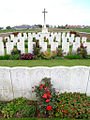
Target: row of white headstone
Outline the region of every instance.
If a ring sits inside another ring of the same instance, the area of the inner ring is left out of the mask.
[[[6,51],[8,55],[10,55],[15,45],[16,47],[17,45],[17,49],[21,51],[21,54],[25,53],[25,40],[28,40],[28,53],[33,53],[33,45],[37,44],[34,41],[33,43],[33,38],[36,38],[36,40],[39,40],[39,44],[42,49],[41,48],[41,52],[45,52],[47,51],[47,42],[44,42],[44,38],[45,36],[47,40],[48,38],[49,43],[48,44],[52,45],[51,46],[51,51],[56,51],[59,45],[62,45],[62,51],[64,55],[67,55],[68,54],[70,49],[69,48],[70,45],[72,45],[72,52],[75,53],[77,52],[78,47],[80,47],[80,37],[75,37],[74,33],[73,35],[72,33],[70,37],[70,33],[64,34],[66,33],[51,33],[45,34],[37,33],[39,34],[32,33],[34,34],[28,33],[28,35],[25,33],[23,33],[23,38],[21,33],[20,32],[17,36],[16,38],[13,34],[11,35],[9,36],[11,37],[7,37],[3,38],[6,39],[7,40],[6,45]],[[87,42],[87,38],[86,37],[82,37],[82,42],[84,46],[87,46],[87,51],[89,55],[90,53],[90,42]],[[4,56],[5,55],[4,46],[3,39],[1,36],[0,39],[0,56]],[[55,38],[55,43],[54,41]]]

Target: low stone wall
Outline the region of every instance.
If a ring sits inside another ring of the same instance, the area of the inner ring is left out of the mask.
[[[61,93],[62,92],[75,92],[86,93],[89,97],[90,95],[90,67],[81,66],[69,67],[64,67],[60,66],[62,67],[30,67],[32,68],[26,67],[16,67],[12,68],[6,67],[0,67],[0,100],[6,100],[4,101],[10,100],[14,98],[21,97],[25,97],[31,100],[35,100],[36,99],[35,95],[36,94],[32,92],[32,87],[35,87],[33,86],[38,85],[41,80],[46,77],[51,78],[51,83],[52,81],[53,86],[56,90],[57,91]]]

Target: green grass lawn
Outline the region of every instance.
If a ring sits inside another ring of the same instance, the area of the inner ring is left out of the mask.
[[[90,33],[90,28],[71,28],[71,29],[79,32],[83,32]]]
[[[66,32],[73,30],[81,32],[85,32],[90,33],[90,28],[73,28],[65,29],[61,29],[57,28],[59,29],[54,28],[50,29],[49,27],[49,31],[52,32],[56,32],[63,31],[61,32],[68,31]],[[0,33],[15,32],[29,32],[36,31],[37,32],[42,30],[40,29],[34,29],[20,30],[15,30],[12,29],[8,30],[0,30]]]
[[[8,30],[9,29],[5,30],[0,30],[0,33],[4,33],[11,32],[25,32],[23,31],[27,32],[31,31],[29,32],[34,31],[40,31],[42,29],[30,29],[24,30],[26,29],[22,30],[18,30],[10,29]]]
[[[11,118],[7,119],[0,119],[1,120],[78,120],[76,119],[64,118],[65,119],[55,118]],[[77,119],[80,120],[90,120],[88,119]]]
[[[72,60],[63,59],[59,60],[0,60],[0,66],[5,66],[9,67],[22,66],[29,67],[44,66],[50,67],[57,66],[90,66],[90,60],[89,59],[87,60],[78,60],[80,59],[76,60]]]

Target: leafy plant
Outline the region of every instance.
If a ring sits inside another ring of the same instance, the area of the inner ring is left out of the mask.
[[[29,105],[25,104],[27,105],[22,109],[21,114],[23,117],[34,117],[36,113],[36,106],[34,105]]]
[[[81,44],[80,48],[77,49],[77,55],[81,55],[82,57],[83,58],[88,59],[87,50],[86,51],[87,46],[84,47],[82,43]]]
[[[88,97],[84,94],[76,93],[63,93],[57,96],[56,105],[55,115],[56,117],[65,118],[78,118],[76,119],[89,118],[90,116],[90,106],[89,108],[90,97]]]
[[[11,55],[7,55],[3,56],[0,56],[0,60],[8,60],[10,56]]]
[[[73,54],[75,55],[71,54],[70,54],[66,56],[65,57],[65,58],[72,59],[81,59],[82,57],[82,55],[78,54]]]
[[[7,117],[7,118],[11,117],[9,118],[13,117],[14,114],[15,116],[16,112],[17,112],[21,110],[23,110],[21,109],[25,106],[23,105],[26,105],[26,99],[24,98],[17,98],[19,99],[15,99],[11,101],[11,102],[6,104],[1,111],[4,116],[4,118]]]
[[[36,57],[37,55],[37,58],[41,56],[40,52],[41,48],[39,45],[39,41],[37,39],[36,41],[36,45],[33,46],[33,53]]]
[[[18,50],[16,49],[12,49],[14,50],[12,51],[10,56],[9,59],[12,60],[18,60],[20,58],[21,54],[22,53]]]
[[[39,85],[40,86],[35,86],[34,92],[36,93],[36,98],[37,96],[38,102],[39,108],[38,108],[42,117],[43,114],[45,117],[50,117],[51,116],[51,112],[53,116],[54,106],[55,108],[54,102],[56,97],[56,93],[54,88],[52,88],[51,79],[49,78],[45,78],[43,79],[42,80]]]
[[[41,54],[42,59],[51,60],[52,58],[51,54],[47,52],[43,53],[42,51]]]
[[[21,60],[30,60],[35,59],[35,55],[34,55],[30,53],[26,54],[22,54],[20,57]]]

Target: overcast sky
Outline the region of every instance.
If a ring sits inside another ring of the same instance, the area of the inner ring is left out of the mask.
[[[10,26],[26,24],[32,25],[33,24],[43,24],[43,14],[42,12],[45,7],[48,12],[46,15],[46,22],[47,24],[56,25],[67,25],[65,24],[74,25],[90,25],[90,0],[0,0],[0,28],[1,26],[4,27],[10,25]]]

